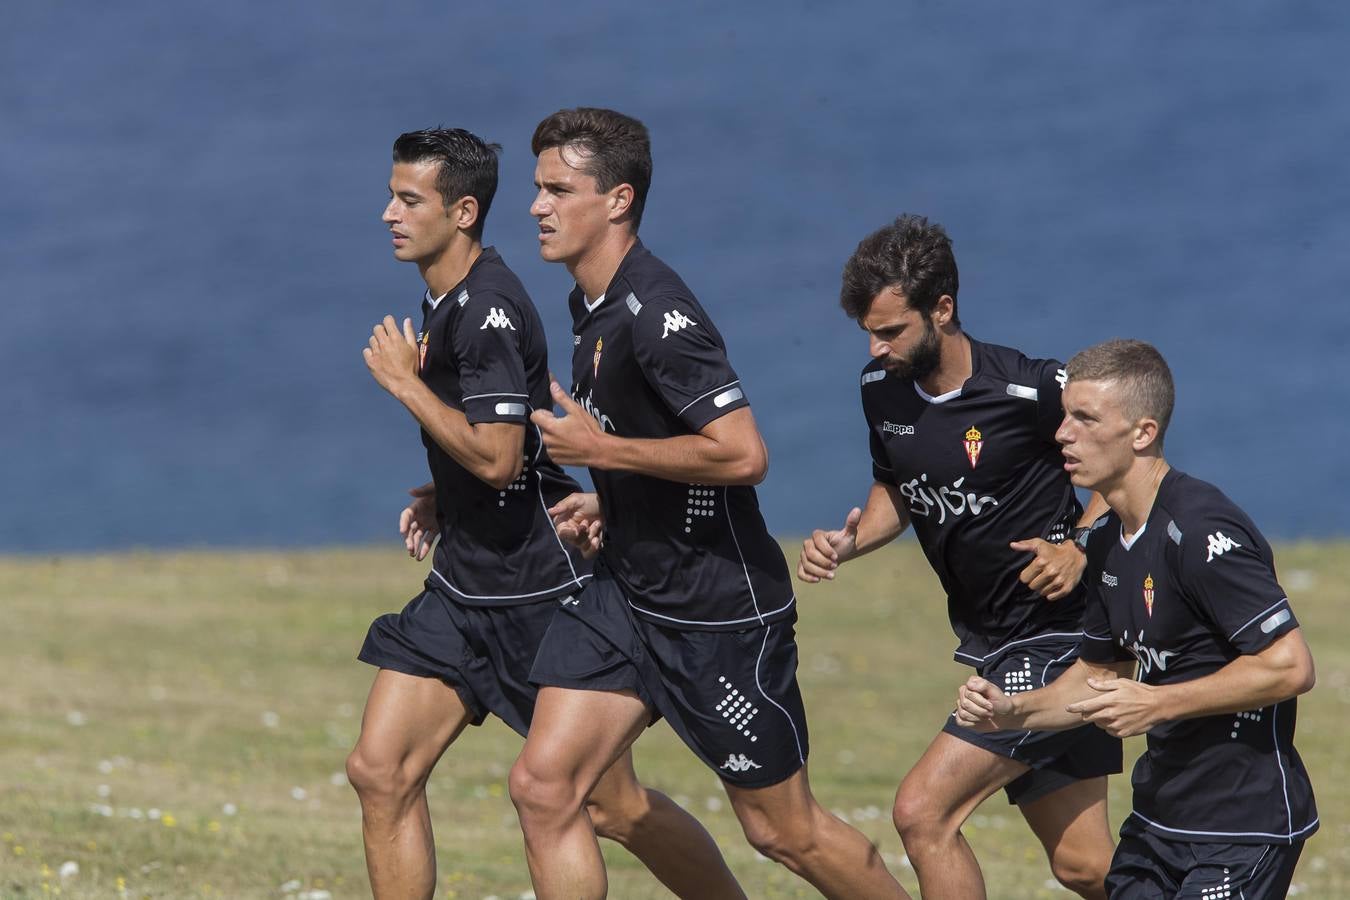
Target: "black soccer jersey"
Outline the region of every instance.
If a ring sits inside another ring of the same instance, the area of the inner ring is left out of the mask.
[[[1088,662],[1138,661],[1138,679],[1147,684],[1174,684],[1211,674],[1241,655],[1256,653],[1298,625],[1285,593],[1276,581],[1271,548],[1248,516],[1214,486],[1171,469],[1164,478],[1145,526],[1125,544],[1119,518],[1112,512],[1096,522],[1088,542],[1088,604],[1080,656]],[[1296,716],[1295,698],[1261,709],[1168,722],[1152,729],[1133,774],[1135,824],[1172,839],[1193,842],[1265,843],[1301,841],[1317,830],[1318,819],[1308,776],[1293,745]]]
[[[464,413],[470,424],[498,421],[525,425],[524,462],[519,478],[503,491],[480,480],[446,453],[424,429],[422,435],[435,485],[440,538],[434,554],[432,580],[461,602],[472,605],[508,605],[545,599],[578,590],[589,577],[589,566],[556,536],[546,509],[579,488],[546,454],[537,430],[527,417],[534,408],[551,408],[546,340],[538,314],[520,281],[492,247],[484,248],[463,281],[438,300],[423,299],[423,327],[419,335],[421,378],[443,403]]]
[[[955,660],[979,667],[1013,644],[1050,635],[1077,637],[1081,633],[1082,589],[1051,603],[1020,582],[1017,574],[1030,562],[1029,554],[1009,549],[1012,541],[1036,537],[1059,543],[1067,537],[1082,513],[1053,435],[1062,419],[1062,364],[1052,360],[1033,360],[1012,349],[971,340],[972,374],[960,389],[937,398],[926,395],[914,381],[888,374],[876,359],[862,370],[862,402],[869,429],[874,479],[897,488],[904,499],[917,538],[947,594],[949,619],[959,641]]]
[[[792,614],[794,599],[783,553],[766,529],[753,487],[679,483],[643,474],[591,469],[607,525],[602,556],[628,596],[635,613],[653,622],[685,630],[735,630],[778,621]],[[569,297],[575,332],[572,397],[609,432],[622,437],[659,439],[696,433],[711,421],[748,405],[741,383],[727,360],[724,342],[705,311],[679,277],[638,242],[626,255],[599,304],[589,308],[579,286]]]

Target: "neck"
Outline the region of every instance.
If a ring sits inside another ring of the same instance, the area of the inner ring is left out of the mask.
[[[602,240],[582,253],[578,258],[567,263],[567,269],[583,292],[588,301],[593,301],[605,293],[623,259],[637,241],[637,236],[624,226],[611,228]]]
[[[1101,491],[1103,498],[1121,519],[1123,529],[1127,535],[1133,535],[1143,528],[1153,507],[1162,480],[1171,468],[1162,456],[1137,457],[1128,471],[1113,485]]]
[[[453,240],[447,249],[432,260],[418,262],[419,269],[431,295],[435,297],[442,296],[463,280],[482,251],[481,240],[464,237]]]
[[[959,330],[953,329],[949,332],[939,331],[941,346],[939,367],[926,377],[917,383],[928,395],[936,397],[960,389],[973,373],[972,352],[969,339]]]

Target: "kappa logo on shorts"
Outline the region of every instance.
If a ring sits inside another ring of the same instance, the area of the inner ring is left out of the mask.
[[[489,327],[504,328],[512,330],[516,330],[514,326],[504,311],[492,306],[480,330],[484,330]]]
[[[675,311],[669,311],[664,314],[664,327],[662,337],[663,341],[671,332],[677,332],[684,328],[698,324],[695,320],[690,319],[681,312],[677,310]]]
[[[734,772],[743,772],[752,769],[763,768],[759,764],[749,759],[743,754],[729,754],[728,760],[719,767],[722,769],[729,769]]]

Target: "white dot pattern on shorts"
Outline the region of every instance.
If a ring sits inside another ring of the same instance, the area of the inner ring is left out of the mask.
[[[1255,722],[1259,722],[1263,719],[1263,714],[1261,710],[1255,710],[1251,711],[1243,711],[1237,713],[1232,725],[1232,729],[1230,733],[1230,739],[1237,739],[1240,728],[1244,720]]]
[[[1003,692],[1008,693],[1015,693],[1028,691],[1036,688],[1031,669],[1031,661],[1029,657],[1023,657],[1023,667],[1003,674]]]
[[[749,729],[750,722],[759,712],[758,708],[724,676],[719,676],[718,682],[726,691],[724,698],[716,707],[716,711],[726,720],[753,743],[759,739]]]
[[[685,533],[691,532],[693,522],[696,517],[714,517],[716,510],[715,489],[699,484],[692,484],[688,486],[686,505]]]

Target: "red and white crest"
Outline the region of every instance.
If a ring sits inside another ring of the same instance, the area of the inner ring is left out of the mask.
[[[598,377],[598,367],[600,363],[603,345],[603,337],[597,339],[593,359],[593,377]]]
[[[1154,587],[1154,582],[1150,574],[1146,576],[1143,587],[1143,597],[1148,616],[1151,617],[1155,594]]]
[[[964,441],[965,452],[973,470],[976,465],[984,443],[983,437],[981,433],[976,427],[972,426],[965,434]]]

